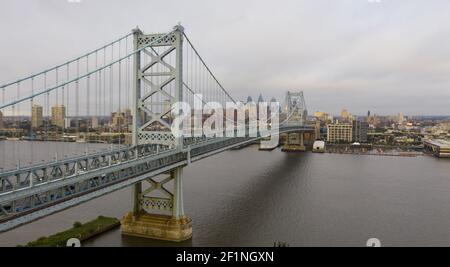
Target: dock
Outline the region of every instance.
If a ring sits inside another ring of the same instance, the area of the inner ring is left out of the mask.
[[[439,158],[450,158],[450,142],[445,140],[436,139],[434,140],[425,140],[424,143],[424,152],[427,154],[431,154]]]

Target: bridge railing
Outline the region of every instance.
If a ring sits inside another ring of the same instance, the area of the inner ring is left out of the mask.
[[[67,161],[9,172],[0,175],[1,190],[0,195],[0,211],[4,218],[46,206],[50,203],[63,201],[112,184],[125,181],[131,178],[149,171],[163,171],[165,167],[178,163],[186,164],[220,152],[234,146],[252,142],[266,136],[270,132],[263,132],[256,137],[226,138],[212,139],[204,143],[191,146],[184,150],[180,151],[176,149],[162,148],[148,145],[119,150],[104,154],[82,158],[72,161]],[[280,133],[303,130],[313,130],[307,127],[281,127]]]

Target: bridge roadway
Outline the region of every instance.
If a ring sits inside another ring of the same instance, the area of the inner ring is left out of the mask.
[[[259,140],[268,133],[262,133],[256,137],[225,138],[204,140],[199,143],[197,139],[192,145],[185,141],[185,149],[181,150],[171,149],[161,151],[150,145],[127,148],[65,160],[0,173],[0,232],[8,230],[98,197],[129,186],[149,178],[169,171],[175,168],[180,167],[224,151]],[[312,127],[304,126],[281,126],[278,133],[313,131]]]

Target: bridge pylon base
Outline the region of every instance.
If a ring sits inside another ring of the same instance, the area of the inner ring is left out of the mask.
[[[192,220],[187,217],[177,219],[171,216],[150,214],[143,212],[137,215],[136,216],[132,211],[123,217],[121,229],[123,235],[140,237],[175,242],[180,242],[188,240],[192,238]]]
[[[306,152],[306,148],[305,146],[293,145],[286,145],[282,147],[282,151],[285,152]]]
[[[282,148],[283,153],[284,152],[306,152],[306,148],[304,144],[304,134],[302,133],[291,133],[286,136],[285,142]]]

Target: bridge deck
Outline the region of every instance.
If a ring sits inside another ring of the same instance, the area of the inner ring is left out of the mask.
[[[209,140],[189,146],[182,150],[170,150],[160,151],[151,146],[132,147],[83,157],[10,171],[0,174],[0,232],[13,228],[56,212],[123,188],[146,179],[169,171],[174,168],[186,165],[232,148],[250,143],[262,138],[260,134],[260,137],[223,138]],[[303,131],[312,131],[312,127],[295,127],[290,126],[280,128],[280,133]]]

